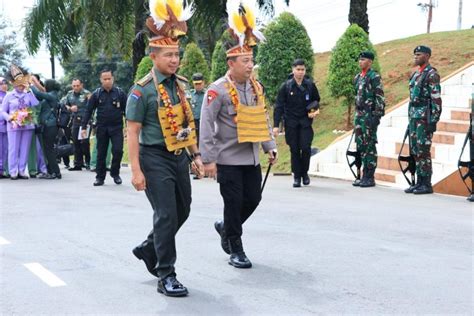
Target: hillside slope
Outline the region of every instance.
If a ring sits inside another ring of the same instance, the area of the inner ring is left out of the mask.
[[[408,97],[408,90],[407,83],[410,75],[415,68],[413,64],[413,49],[418,45],[426,45],[432,48],[433,55],[430,60],[432,65],[437,68],[442,78],[474,59],[474,29],[466,30],[424,34],[402,39],[387,42],[375,45],[381,67],[381,73],[384,85],[387,109]],[[315,60],[314,77],[321,95],[321,113],[314,122],[315,134],[313,146],[324,150],[338,135],[333,133],[333,129],[344,130],[347,108],[341,106],[341,102],[331,97],[327,86],[328,71],[331,52],[315,53]],[[280,159],[278,165],[274,167],[274,172],[290,172],[289,152],[284,140],[284,136],[278,136]]]

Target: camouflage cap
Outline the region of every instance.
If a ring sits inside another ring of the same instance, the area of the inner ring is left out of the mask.
[[[417,46],[414,50],[414,54],[417,53],[426,53],[430,55],[431,55],[431,51],[430,47],[422,45]]]
[[[359,59],[364,58],[372,60],[374,60],[375,56],[373,55],[375,54],[370,51],[364,51],[359,54]]]

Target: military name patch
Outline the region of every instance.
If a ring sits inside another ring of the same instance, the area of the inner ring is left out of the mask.
[[[207,105],[209,105],[217,98],[218,94],[215,90],[208,90],[207,93]]]
[[[135,98],[137,100],[142,96],[141,92],[138,90],[133,90],[131,94],[131,97]]]

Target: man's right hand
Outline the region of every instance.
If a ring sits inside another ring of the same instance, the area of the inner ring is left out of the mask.
[[[86,139],[87,137],[87,131],[88,130],[84,129],[81,131],[81,135],[83,139]]]
[[[216,163],[207,163],[209,164],[204,164],[204,172],[205,176],[209,177],[210,178],[214,178],[215,180],[217,173],[217,168]]]
[[[78,109],[77,105],[72,105],[70,108],[71,112],[77,112],[78,110]]]
[[[146,181],[143,173],[140,169],[139,171],[133,172],[132,173],[132,178],[131,180],[132,184],[137,191],[141,191],[146,190]]]
[[[279,128],[278,127],[274,127],[273,130],[273,136],[276,138],[279,134]]]

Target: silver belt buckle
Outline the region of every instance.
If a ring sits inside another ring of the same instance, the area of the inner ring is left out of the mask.
[[[184,149],[178,149],[174,151],[174,155],[178,156],[182,154],[183,150]]]

